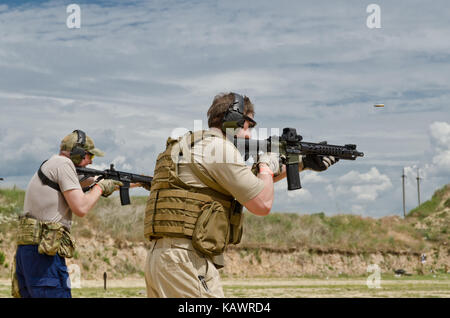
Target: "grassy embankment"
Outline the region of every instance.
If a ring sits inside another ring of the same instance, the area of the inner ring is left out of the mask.
[[[450,184],[437,191],[430,200],[411,211],[405,219],[395,216],[384,217],[378,219],[353,215],[344,215],[327,216],[323,213],[300,215],[292,213],[272,213],[265,217],[258,217],[246,212],[244,235],[240,247],[247,248],[282,249],[287,250],[300,248],[319,252],[358,253],[366,253],[419,254],[428,247],[446,245],[449,239]],[[75,259],[80,261],[84,270],[98,269],[97,260],[109,267],[113,267],[125,277],[129,274],[142,274],[142,270],[135,264],[128,262],[126,257],[114,263],[112,259],[119,259],[118,255],[124,247],[130,248],[144,244],[142,230],[146,197],[132,197],[132,205],[121,207],[117,196],[100,200],[95,208],[84,218],[74,217],[73,233],[77,240],[84,241],[92,247],[89,252],[84,252],[90,247],[85,245],[76,252]],[[24,191],[17,189],[0,189],[0,276],[4,276],[7,271],[11,251],[14,245],[14,238],[13,234],[16,223],[16,218],[23,208]]]

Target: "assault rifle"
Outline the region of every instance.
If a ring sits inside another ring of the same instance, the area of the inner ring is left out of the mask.
[[[288,190],[295,190],[301,188],[299,170],[298,172],[299,159],[299,155],[335,156],[335,158],[347,160],[354,160],[358,157],[363,157],[364,153],[356,151],[356,144],[347,144],[343,146],[327,144],[326,141],[320,143],[302,142],[303,137],[297,134],[295,128],[284,128],[283,133],[281,137],[273,136],[263,140],[244,139],[235,137],[234,144],[244,156],[246,161],[251,155],[256,163],[260,152],[274,152],[279,154],[282,161],[286,166]]]
[[[118,171],[114,169],[114,164],[110,164],[110,169],[103,170],[99,170],[88,168],[80,167],[76,167],[77,174],[85,176],[79,181],[81,182],[86,179],[90,177],[100,176],[96,180],[96,182],[102,179],[111,179],[119,181],[123,183],[123,186],[120,187],[120,199],[122,205],[126,205],[130,204],[130,200],[129,193],[130,183],[137,183],[146,184],[150,186],[153,178],[152,177],[136,174],[126,172]],[[90,186],[82,190],[88,190],[94,186],[95,186],[95,183]]]

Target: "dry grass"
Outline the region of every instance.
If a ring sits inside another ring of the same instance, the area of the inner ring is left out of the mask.
[[[121,206],[118,196],[110,198],[101,198],[97,204],[93,211],[89,212],[85,218],[74,218],[74,223],[72,228],[74,235],[89,238],[100,232],[105,233],[112,237],[118,241],[129,241],[134,242],[143,241],[143,225],[146,197],[131,197],[131,205]]]
[[[266,243],[278,246],[288,246],[297,245],[315,247],[319,247],[324,250],[333,250],[354,252],[359,251],[371,252],[386,251],[420,251],[423,247],[423,241],[419,232],[404,221],[396,217],[388,217],[380,219],[376,219],[354,215],[338,215],[327,218],[323,213],[308,215],[301,215],[281,213],[275,213],[263,218],[246,213],[243,243]]]
[[[337,215],[328,217],[323,212],[309,215],[300,215],[293,213],[273,213],[261,218],[245,211],[245,226],[242,244],[270,244],[276,246],[301,246],[319,247],[326,250],[361,251],[369,252],[388,251],[421,251],[429,241],[438,242],[448,239],[447,229],[449,224],[450,215],[444,201],[449,199],[450,193],[450,184],[436,192],[432,199],[411,212],[406,220],[393,216],[377,219],[355,215]],[[107,234],[116,241],[143,242],[143,224],[145,205],[148,197],[131,197],[131,205],[121,206],[118,196],[107,198],[101,198],[94,209],[84,218],[74,217],[73,232],[76,237],[92,238],[102,233]],[[0,189],[1,214],[3,218],[14,217],[21,209],[23,204],[24,190]],[[432,208],[439,209],[439,214],[432,213]],[[9,226],[1,225],[4,231],[8,231]]]
[[[343,215],[327,216],[323,213],[300,215],[292,213],[272,213],[262,218],[245,211],[244,235],[240,246],[245,250],[246,246],[254,246],[258,252],[260,247],[276,250],[293,251],[308,253],[334,253],[338,255],[366,255],[380,253],[387,253],[391,255],[420,255],[425,250],[429,250],[433,247],[445,246],[449,237],[448,232],[450,217],[449,199],[450,195],[450,185],[436,191],[431,201],[412,211],[406,219],[393,216],[377,219],[355,215]],[[131,197],[131,205],[121,207],[119,198],[115,197],[101,198],[93,211],[83,218],[74,217],[72,232],[80,245],[75,260],[86,273],[102,273],[107,270],[122,274],[141,275],[140,260],[145,258],[145,241],[143,237],[143,223],[145,206],[147,197]],[[4,262],[0,266],[0,276],[9,274],[8,261],[12,257],[14,248],[14,237],[13,232],[17,224],[14,220],[23,207],[24,191],[15,189],[0,189],[0,250]],[[261,262],[261,253],[255,252],[255,263]],[[429,208],[433,206],[437,209],[434,213]]]

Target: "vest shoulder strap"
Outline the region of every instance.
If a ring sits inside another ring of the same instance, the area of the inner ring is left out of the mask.
[[[43,184],[48,186],[58,191],[59,192],[61,192],[59,185],[51,180],[43,173],[41,169],[43,164],[48,161],[46,159],[41,165],[39,168],[38,173],[37,171],[38,176]]]
[[[222,194],[229,194],[224,193],[224,189],[213,180],[210,176],[206,174],[198,167],[198,163],[196,163],[190,150],[194,145],[196,143],[202,140],[206,137],[212,137],[221,138],[207,130],[201,130],[194,132],[191,131],[183,137],[180,138],[180,142],[184,143],[184,151],[189,152],[187,154],[190,158],[189,162],[189,166],[194,174],[207,186],[216,191]],[[185,147],[190,144],[187,148]]]
[[[197,177],[206,185],[211,188],[220,193],[223,193],[223,189],[219,186],[207,175],[199,168],[197,163],[191,162],[189,165],[189,166]]]

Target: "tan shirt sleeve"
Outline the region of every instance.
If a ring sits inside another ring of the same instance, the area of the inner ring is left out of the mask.
[[[249,201],[259,194],[264,189],[264,182],[253,174],[250,169],[245,163],[236,147],[229,142],[226,142],[224,146],[224,160],[204,160],[201,164],[202,167],[214,180],[217,183],[234,197],[242,204],[243,204]],[[218,141],[223,142],[219,138],[214,138],[216,143]],[[219,148],[221,144],[219,143]]]
[[[57,168],[56,171],[58,183],[62,192],[74,189],[81,189],[81,185],[80,185],[76,171],[74,167],[68,163],[64,163]]]

